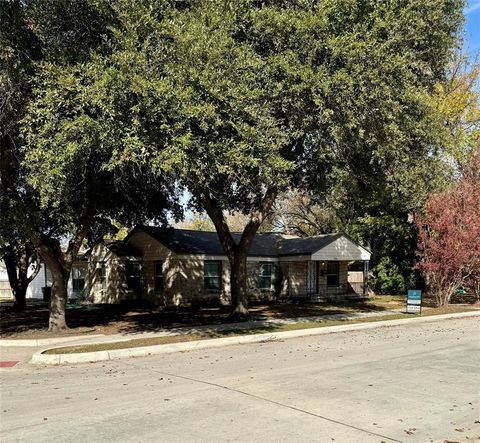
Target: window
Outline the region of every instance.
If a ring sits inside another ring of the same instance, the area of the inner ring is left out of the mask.
[[[81,267],[73,267],[72,270],[72,285],[73,291],[77,291],[79,292],[84,290],[85,284],[86,271],[85,268]]]
[[[107,288],[106,287],[106,267],[104,262],[101,262],[97,264],[96,275],[97,273],[97,284],[103,289]]]
[[[327,279],[327,286],[339,286],[339,262],[328,262],[327,265],[327,271],[326,275]]]
[[[221,290],[222,286],[222,267],[220,261],[204,261],[204,288],[210,290]]]
[[[269,263],[261,262],[259,265],[259,272],[257,284],[258,289],[263,289],[270,290],[271,288],[272,279],[273,271],[273,263]]]
[[[163,262],[161,261],[156,261],[154,264],[154,268],[155,288],[157,290],[163,290],[164,286],[163,273]]]
[[[140,290],[141,286],[141,262],[126,262],[126,276],[127,288],[136,292]]]

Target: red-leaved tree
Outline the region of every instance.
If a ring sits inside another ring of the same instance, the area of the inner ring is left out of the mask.
[[[479,298],[478,292],[480,279],[480,148],[472,157],[459,182],[453,187],[441,193],[432,196],[427,203],[424,215],[417,217],[417,225],[419,233],[418,254],[421,258],[418,267],[425,279],[428,289],[434,296],[438,305],[443,306],[448,304],[452,295],[459,286],[466,286],[473,289]]]

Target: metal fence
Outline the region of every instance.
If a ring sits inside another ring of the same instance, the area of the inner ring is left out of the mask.
[[[305,298],[311,301],[318,301],[332,299],[340,299],[352,297],[363,297],[367,293],[366,289],[366,285],[362,282],[351,282],[353,283],[348,283],[337,286],[331,286],[323,285],[319,286],[318,291],[309,291],[302,296],[298,294],[297,298]]]

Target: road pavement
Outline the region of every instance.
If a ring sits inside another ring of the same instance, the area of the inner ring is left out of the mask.
[[[331,334],[260,343],[87,364],[39,368],[23,362],[12,368],[0,369],[1,442],[222,442],[226,441],[265,442],[468,442],[480,440],[480,318],[476,317]]]

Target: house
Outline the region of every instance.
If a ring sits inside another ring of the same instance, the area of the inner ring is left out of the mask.
[[[142,299],[161,305],[181,305],[202,302],[214,302],[228,303],[230,298],[230,266],[216,232],[209,232],[147,226],[138,226],[122,241],[105,242],[94,247],[88,255],[89,300],[99,303],[116,303],[127,300]],[[339,233],[302,238],[274,233],[256,234],[247,259],[247,286],[251,301],[267,301],[279,299],[307,299],[318,301],[334,298],[357,297],[365,295],[370,252],[343,234]],[[361,264],[363,270],[361,279],[357,270],[353,274],[356,281],[349,282],[348,270],[351,263]],[[239,233],[233,235],[237,242],[240,237]]]
[[[68,284],[68,299],[83,299],[98,303],[118,303],[131,300],[145,300],[157,305],[180,305],[211,302],[230,303],[230,266],[216,232],[209,232],[147,226],[138,226],[122,241],[106,241],[98,244],[86,253],[82,253],[74,264]],[[262,301],[304,299],[315,301],[365,296],[370,252],[345,235],[339,233],[303,238],[275,233],[256,234],[247,259],[247,287],[251,301]],[[52,276],[44,264],[28,289],[27,298],[43,298],[42,288],[51,286]],[[3,282],[0,268],[0,284],[4,296],[11,296],[6,275]],[[233,233],[234,238],[239,241],[240,233]]]

